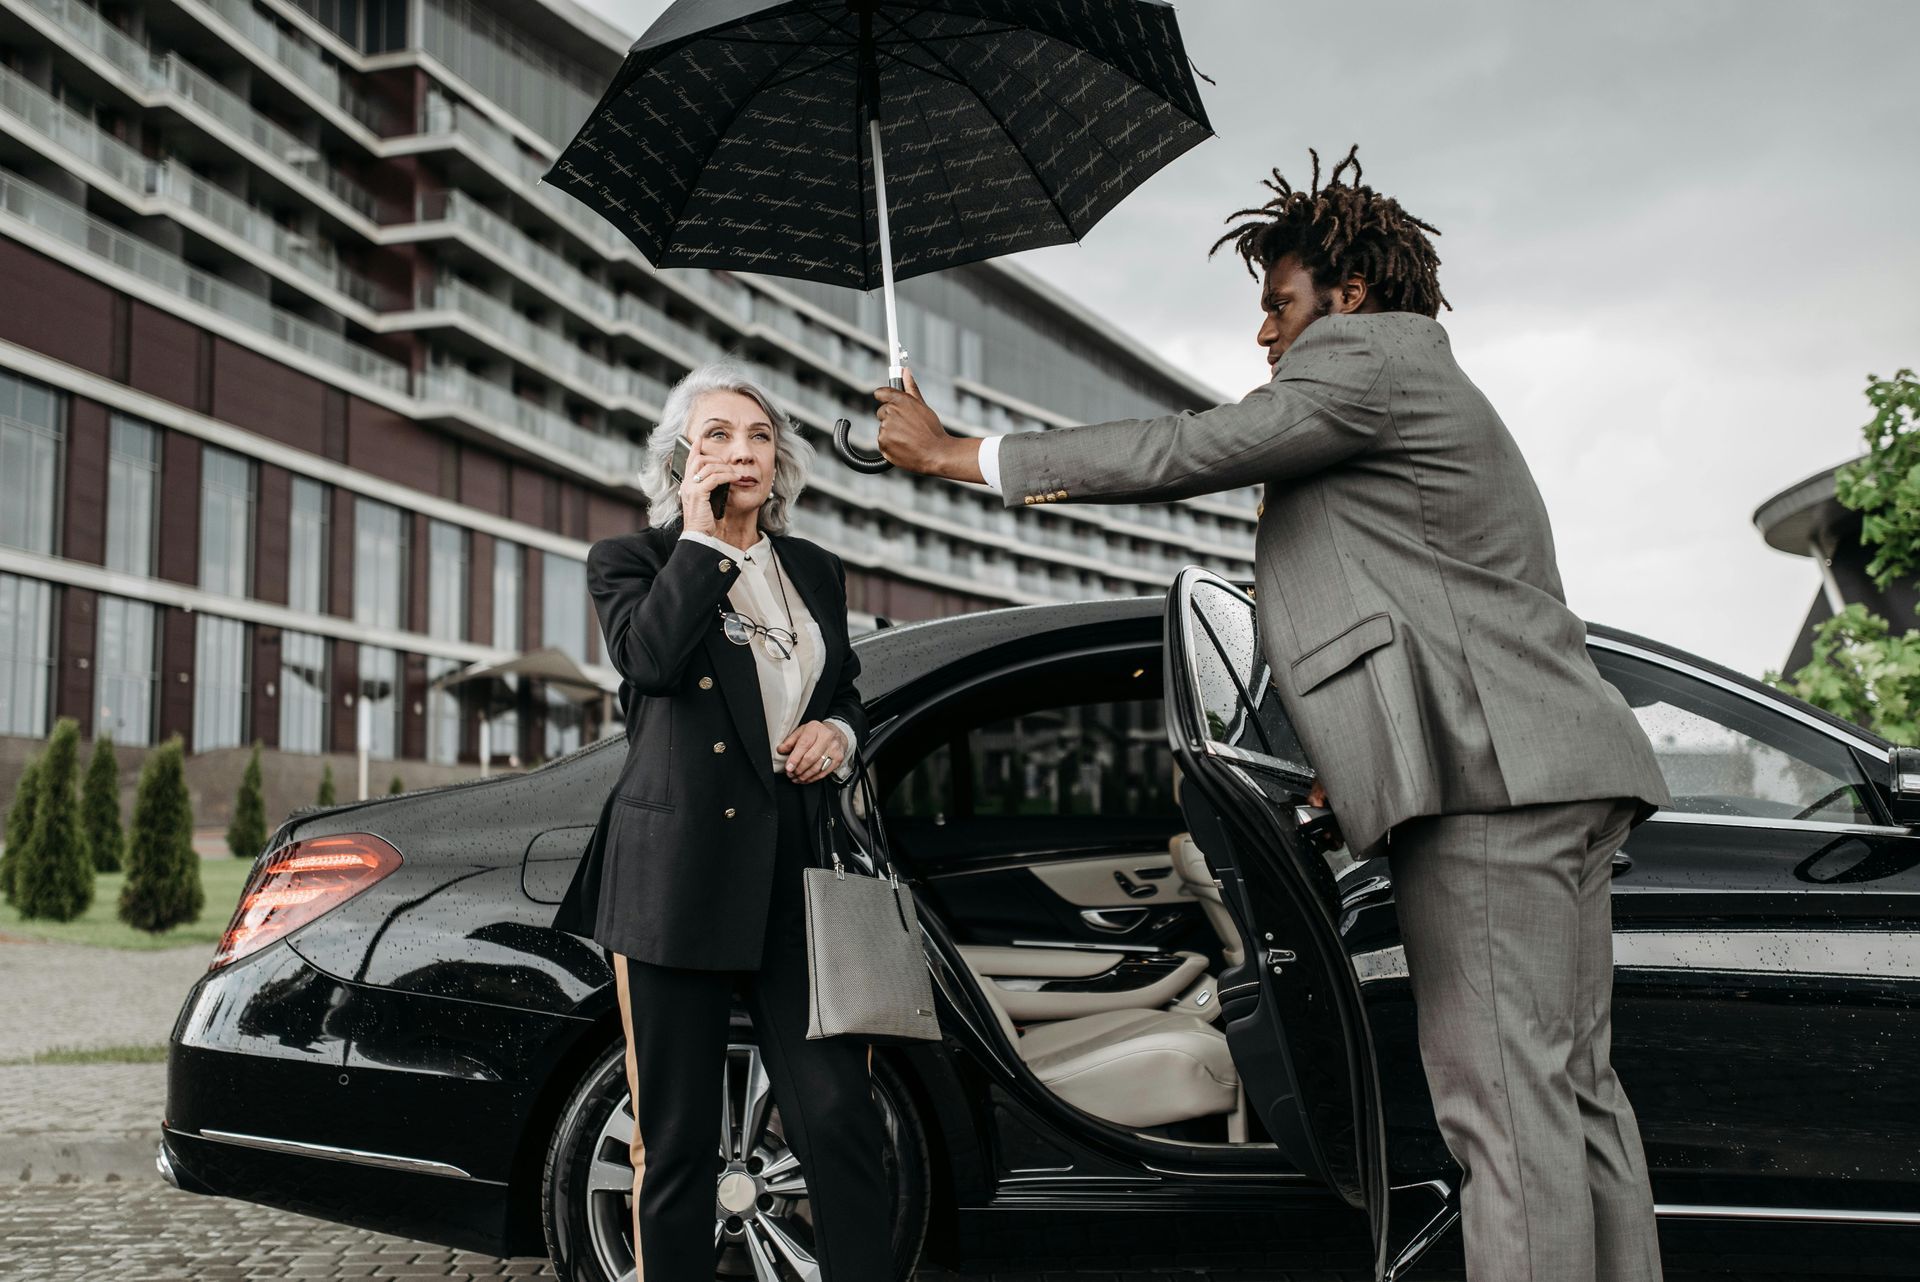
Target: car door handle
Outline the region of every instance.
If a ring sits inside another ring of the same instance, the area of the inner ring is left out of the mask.
[[[1611,858],[1611,875],[1616,877],[1632,868],[1634,864],[1634,858],[1623,849],[1614,853]]]
[[[1080,914],[1084,922],[1094,929],[1110,933],[1127,933],[1136,928],[1146,917],[1149,910],[1143,907],[1137,908],[1126,907],[1109,909],[1083,909]]]

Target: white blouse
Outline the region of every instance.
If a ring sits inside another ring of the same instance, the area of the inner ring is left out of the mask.
[[[821,630],[775,552],[769,536],[763,532],[752,548],[743,551],[702,532],[684,531],[680,537],[705,543],[732,557],[742,569],[727,592],[731,608],[764,626],[790,629],[797,638],[791,658],[776,658],[763,636],[755,635],[747,647],[755,659],[773,769],[784,773],[786,758],[777,747],[796,727],[824,668],[825,649]],[[842,782],[851,777],[856,738],[850,725],[840,717],[824,719],[842,733],[848,743],[845,760],[836,760],[831,774]]]

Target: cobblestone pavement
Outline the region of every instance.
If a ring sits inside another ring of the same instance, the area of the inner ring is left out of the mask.
[[[157,1046],[165,1043],[190,986],[205,971],[213,950],[203,945],[143,952],[115,950],[0,936],[0,993],[6,994],[6,1019],[0,1019],[0,1064],[57,1049],[88,1049],[112,1046]]]
[[[64,1184],[0,1185],[0,1278],[25,1282],[268,1282],[272,1280],[366,1279],[370,1282],[409,1282],[428,1277],[459,1280],[554,1277],[550,1264],[540,1259],[500,1260],[344,1227],[234,1201],[187,1194],[145,1177]],[[1306,1270],[1240,1265],[1205,1269],[1186,1261],[1134,1262],[1119,1269],[1066,1261],[1018,1270],[983,1270],[960,1274],[923,1268],[916,1282],[1364,1282],[1364,1268],[1324,1265]],[[1740,1253],[1713,1258],[1668,1250],[1668,1282],[1832,1282],[1840,1278],[1913,1276],[1889,1260],[1823,1258],[1817,1272],[1797,1271],[1792,1258],[1762,1258]],[[1417,1269],[1411,1282],[1459,1282],[1456,1252],[1437,1267]]]

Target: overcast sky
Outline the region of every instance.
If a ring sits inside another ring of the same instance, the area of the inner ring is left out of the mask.
[[[1147,182],[1079,244],[1020,255],[1019,261],[1233,399],[1265,379],[1256,289],[1236,259],[1204,257],[1227,212],[1265,199],[1258,182],[1275,166],[1304,183],[1309,145],[1328,158],[1359,142],[1367,181],[1441,229],[1442,285],[1455,310],[1441,315],[1463,367],[1490,397],[1529,457],[1552,514],[1568,599],[1586,618],[1647,633],[1755,674],[1782,662],[1819,584],[1812,562],[1768,549],[1751,523],[1752,510],[1776,491],[1859,452],[1865,375],[1920,364],[1920,188],[1907,57],[1920,35],[1920,6],[1905,0],[1840,4],[1642,0],[1582,5],[1191,0],[1178,13],[1217,134]],[[667,6],[657,0],[584,0],[635,35]]]

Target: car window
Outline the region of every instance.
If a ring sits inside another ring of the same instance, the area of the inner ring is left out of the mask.
[[[1161,699],[1104,701],[1031,709],[966,727],[905,769],[887,796],[886,813],[902,817],[954,818],[960,810],[972,817],[1101,815],[1179,817],[1172,793],[1172,760],[1166,737]]]
[[[1831,737],[1761,702],[1663,666],[1605,650],[1592,652],[1599,669],[1623,694],[1650,740],[1673,798],[1672,810],[1691,814],[1851,823],[1873,823],[1866,782],[1846,747]]]

